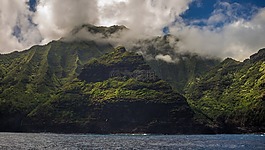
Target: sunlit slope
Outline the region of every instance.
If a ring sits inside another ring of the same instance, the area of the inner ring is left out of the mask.
[[[35,46],[23,52],[14,52],[10,54],[0,55],[1,64],[0,65],[0,110],[1,126],[9,126],[9,121],[14,125],[17,125],[11,122],[20,120],[35,107],[39,104],[49,99],[52,93],[60,88],[62,85],[76,77],[78,73],[80,73],[83,64],[87,63],[91,58],[98,57],[105,53],[113,50],[112,46],[108,44],[98,44],[92,41],[86,42],[68,42],[55,41],[43,46]]]
[[[214,120],[218,122],[227,126],[233,126],[249,128],[259,131],[264,131],[265,121],[265,49],[261,49],[259,52],[253,55],[248,59],[243,62],[239,62],[229,58],[225,60],[219,65],[212,70],[208,72],[205,76],[199,79],[195,82],[191,82],[186,90],[187,96],[191,105],[197,109],[201,111]]]

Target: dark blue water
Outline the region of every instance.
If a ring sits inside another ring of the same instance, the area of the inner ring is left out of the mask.
[[[261,149],[265,150],[265,135],[251,135],[253,134],[245,135],[108,135],[74,134],[64,134],[30,133],[0,133],[0,149],[43,149],[66,150],[89,149],[113,149],[117,150],[130,149],[151,149],[149,150],[158,149],[170,149],[174,150],[199,149],[205,150],[206,149],[241,149],[239,150]]]

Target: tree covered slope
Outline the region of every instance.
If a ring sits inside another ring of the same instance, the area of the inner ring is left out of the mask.
[[[182,93],[184,92],[184,88],[188,85],[188,83],[193,81],[195,78],[203,76],[205,73],[220,63],[220,59],[216,58],[208,57],[201,56],[195,53],[181,51],[178,47],[178,44],[180,40],[176,37],[172,35],[166,35],[162,37],[158,37],[146,40],[140,41],[135,48],[137,50],[141,52],[146,59],[148,63],[158,76],[169,83],[170,83],[173,88]]]
[[[193,107],[202,112],[214,120],[221,124],[225,126],[231,126],[244,128],[248,130],[259,131],[264,131],[265,123],[265,49],[261,49],[259,52],[253,55],[248,59],[243,62],[239,62],[229,58],[225,60],[219,65],[212,70],[208,72],[205,76],[199,79],[195,82],[191,82],[186,90],[186,95],[188,98],[189,102]]]
[[[261,50],[242,63],[229,58],[223,61],[213,58],[206,58],[193,53],[182,52],[176,47],[179,39],[170,35],[147,40],[140,41],[129,52],[122,46],[115,48],[105,40],[113,34],[118,36],[121,30],[127,30],[124,26],[100,27],[84,25],[72,31],[69,36],[42,46],[35,46],[22,52],[15,52],[8,54],[0,55],[0,131],[55,132],[110,133],[163,133],[167,134],[226,133],[264,132],[265,113],[264,109],[265,95],[265,48]],[[101,35],[102,42],[92,38],[84,40],[78,39],[78,33],[84,31],[91,32],[87,35]]]
[[[23,125],[41,131],[46,130],[51,131],[74,132],[105,133],[165,133],[169,134],[178,133],[190,133],[211,132],[204,125],[196,123],[193,119],[194,114],[192,110],[189,106],[184,97],[172,90],[169,84],[158,78],[144,60],[142,56],[131,52],[127,52],[123,47],[119,47],[114,51],[98,58],[90,60],[84,67],[77,79],[67,84],[45,103],[40,105],[28,115],[29,120]]]
[[[14,121],[20,122],[22,118],[26,116],[31,110],[51,97],[51,94],[63,85],[77,76],[81,71],[83,64],[87,63],[91,58],[98,57],[107,52],[113,51],[113,47],[108,44],[98,44],[92,41],[84,42],[74,42],[70,43],[58,41],[54,41],[44,46],[35,46],[23,52],[14,52],[10,54],[0,55],[0,72],[1,76],[0,81],[0,126],[3,131],[7,127],[19,126],[19,123],[14,123]]]
[[[24,52],[17,52],[6,55],[1,55],[3,63],[1,65],[1,103],[0,107],[1,131],[23,131],[75,132],[98,133],[140,133],[144,132],[153,133],[198,133],[211,132],[211,130],[202,124],[196,122],[193,118],[194,113],[183,96],[173,90],[170,85],[156,76],[142,56],[132,52],[127,52],[124,47],[119,47],[114,50],[109,44],[99,45],[93,41],[89,42],[68,43],[57,41],[44,46],[36,46]]]

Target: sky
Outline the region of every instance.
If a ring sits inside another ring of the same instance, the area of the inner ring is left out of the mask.
[[[77,26],[84,24],[90,24],[103,26],[120,25],[125,25],[132,32],[124,34],[121,38],[126,40],[115,39],[117,44],[122,45],[126,41],[132,41],[136,39],[147,38],[169,34],[176,36],[181,40],[177,43],[171,43],[180,52],[191,52],[200,54],[206,56],[220,57],[221,58],[231,57],[238,60],[244,60],[261,48],[265,47],[265,0],[73,0],[0,0],[0,53],[9,53],[13,51],[21,51],[29,48],[34,45],[40,45],[45,44],[53,40],[57,40],[67,35]],[[159,58],[164,58],[162,54],[159,54]],[[165,58],[170,56],[167,54]]]

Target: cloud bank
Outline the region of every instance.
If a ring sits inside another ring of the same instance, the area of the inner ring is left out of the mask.
[[[41,37],[38,30],[29,18],[33,15],[33,13],[29,11],[29,6],[25,4],[28,1],[24,0],[18,0],[20,1],[14,0],[2,0],[0,3],[0,52],[3,53],[9,52],[13,50],[19,50],[29,46],[35,44],[39,43],[41,41]]]
[[[237,13],[238,9],[247,9],[239,4],[220,3],[222,9],[219,7],[214,11],[211,17],[207,20],[201,20],[206,22],[206,26],[202,27],[194,25],[190,25],[180,24],[176,26],[172,26],[171,30],[173,34],[178,36],[181,40],[179,44],[180,50],[185,51],[195,52],[203,55],[218,56],[222,58],[229,57],[235,58],[238,60],[243,60],[248,57],[259,49],[265,46],[265,8],[259,9],[255,15],[245,19],[241,16],[237,16],[238,12]],[[223,24],[223,27],[215,27],[219,24]],[[249,10],[254,11],[255,7]]]
[[[1,0],[0,5],[0,53],[7,53],[16,50],[23,50],[35,44],[44,44],[52,40],[56,40],[67,35],[77,26],[84,24],[106,25],[109,26],[114,24],[123,25],[131,29],[123,33],[118,37],[114,37],[109,40],[117,44],[123,44],[126,46],[132,44],[135,39],[145,39],[163,35],[163,28],[168,27],[171,34],[176,36],[181,40],[176,43],[171,44],[173,50],[177,48],[177,52],[190,52],[197,53],[206,56],[222,57],[220,58],[231,57],[240,60],[247,58],[251,54],[255,52],[260,48],[265,47],[265,9],[252,6],[246,6],[236,3],[231,3],[219,1],[215,4],[215,8],[209,18],[198,20],[189,20],[189,24],[181,16],[188,10],[191,3],[198,2],[197,0],[96,0],[37,0],[36,11],[32,11],[28,4],[30,0]],[[160,54],[155,58],[170,62],[174,62],[170,55],[164,55]],[[247,15],[243,12],[252,12]],[[197,25],[200,23],[205,25]],[[85,34],[83,36],[90,35]]]

